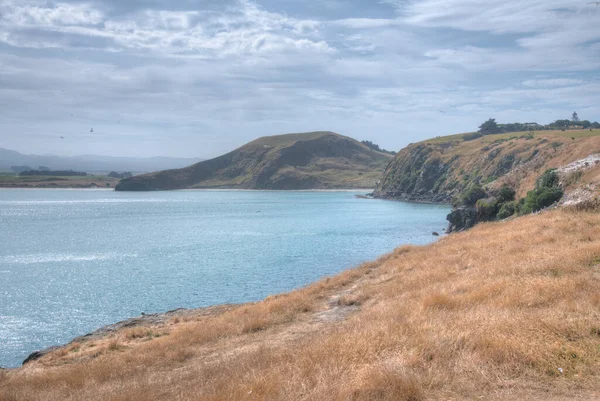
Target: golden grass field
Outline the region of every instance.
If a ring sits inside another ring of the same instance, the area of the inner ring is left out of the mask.
[[[51,401],[76,400],[130,401],[165,400],[337,400],[341,401],[500,400],[600,400],[600,214],[584,211],[555,210],[506,222],[482,224],[469,231],[442,238],[439,242],[425,247],[404,246],[378,260],[288,294],[270,297],[262,302],[224,308],[217,313],[175,318],[163,326],[126,329],[107,338],[68,346],[22,368],[0,372],[0,401],[43,400]]]

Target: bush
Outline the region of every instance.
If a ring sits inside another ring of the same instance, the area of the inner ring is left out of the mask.
[[[498,209],[498,204],[495,198],[489,199],[479,199],[476,204],[477,217],[479,221],[491,221],[495,219]]]
[[[463,135],[463,140],[465,141],[469,141],[477,139],[483,137],[484,135],[480,133],[471,133]]]
[[[550,206],[561,199],[564,193],[559,184],[559,177],[555,170],[548,170],[536,181],[536,188],[533,190],[528,192],[527,196],[524,200],[520,201],[519,214],[526,214],[535,212]]]
[[[536,188],[549,188],[554,187],[559,185],[559,177],[555,169],[548,169],[536,182]]]
[[[485,191],[479,184],[470,184],[463,193],[453,200],[453,205],[455,207],[464,205],[467,206],[474,206],[478,200],[488,197]]]
[[[515,200],[516,191],[512,188],[507,185],[504,185],[500,190],[498,194],[498,201],[499,203],[503,203],[510,202]]]
[[[510,217],[515,214],[517,208],[517,204],[515,201],[514,201],[503,203],[497,215],[497,219],[500,220],[506,219],[506,218]]]
[[[550,206],[556,202],[560,201],[564,193],[561,188],[556,187],[554,188],[548,188],[544,189],[538,193],[537,200],[537,210],[540,210],[546,207]]]

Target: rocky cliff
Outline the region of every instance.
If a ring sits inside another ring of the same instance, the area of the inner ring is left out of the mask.
[[[577,131],[542,131],[534,133],[512,133],[486,136],[472,140],[467,140],[464,135],[441,137],[411,145],[400,151],[388,166],[374,192],[374,196],[379,198],[442,203],[448,203],[472,184],[480,184],[493,195],[505,184],[516,190],[517,197],[522,197],[534,187],[536,179],[548,169],[564,166],[600,151],[600,130],[579,130]]]
[[[476,137],[470,134],[439,138],[411,145],[399,152],[387,168],[374,193],[374,197],[410,201],[452,203],[455,208],[448,217],[449,225],[447,232],[459,231],[471,227],[478,222],[500,220],[516,215],[531,213],[561,201],[570,204],[597,199],[600,186],[600,156],[595,155],[600,149],[600,130],[574,130],[570,131],[545,131],[533,133],[514,133]]]

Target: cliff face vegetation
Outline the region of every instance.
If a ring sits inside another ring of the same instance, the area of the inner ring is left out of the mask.
[[[142,191],[199,188],[281,189],[292,189],[374,188],[386,165],[391,159],[391,155],[373,150],[367,146],[353,139],[329,132],[315,132],[304,134],[292,134],[260,138],[225,155],[181,169],[163,171],[134,177],[120,182],[116,189],[120,191]]]
[[[429,400],[600,400],[600,214],[591,211],[579,212],[559,209],[508,221],[481,224],[469,231],[442,238],[439,242],[423,247],[404,246],[376,261],[287,294],[269,297],[262,302],[202,310],[147,326],[126,327],[106,333],[105,338],[83,337],[18,369],[0,371],[0,401],[139,400],[248,400],[420,401]]]
[[[523,198],[535,185],[537,179],[548,169],[560,167],[600,152],[600,129],[590,130],[546,131],[512,133],[480,136],[469,134],[441,137],[411,145],[400,151],[386,169],[383,176],[374,193],[375,197],[415,201],[451,203],[452,199],[465,191],[470,185],[481,185],[494,196],[505,185],[515,190],[517,198]]]

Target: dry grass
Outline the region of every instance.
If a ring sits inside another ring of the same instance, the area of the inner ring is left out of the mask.
[[[0,400],[176,400],[380,400],[411,401],[447,399],[546,400],[600,399],[600,214],[588,212],[555,211],[502,223],[483,224],[466,233],[452,235],[426,247],[402,247],[386,257],[292,293],[271,297],[259,303],[232,308],[219,314],[169,322],[167,335],[149,338],[144,331],[127,330],[102,340],[70,346],[70,351],[51,354],[23,368],[0,373]]]

